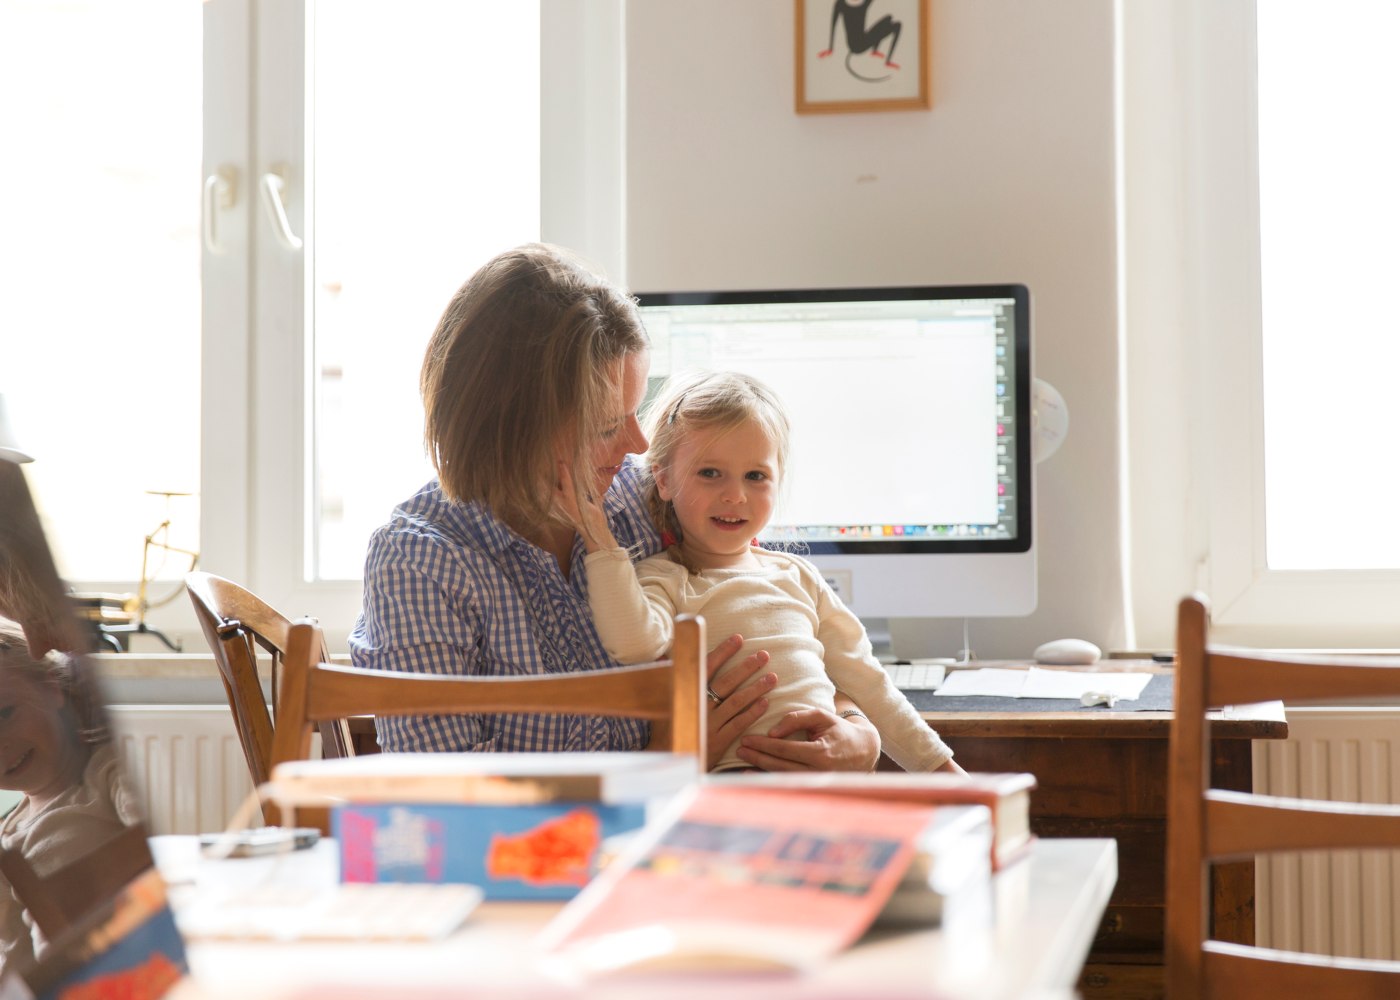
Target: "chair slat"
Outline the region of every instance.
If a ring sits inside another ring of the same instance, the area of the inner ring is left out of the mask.
[[[1364,661],[1334,657],[1309,661],[1232,653],[1212,652],[1206,698],[1210,707],[1245,704],[1268,700],[1298,701],[1322,701],[1375,696],[1400,696],[1400,659],[1382,658]]]
[[[1319,998],[1344,997],[1350,1000],[1394,1000],[1400,987],[1394,962],[1323,956],[1210,941],[1203,946],[1203,989],[1197,996],[1204,1000],[1240,1000],[1251,997],[1292,998]]]
[[[1312,800],[1213,790],[1206,794],[1206,822],[1205,855],[1220,861],[1261,853],[1331,848],[1340,849],[1392,848],[1400,844],[1400,806]]]
[[[556,675],[509,677],[444,676],[358,668],[321,662],[317,653],[322,647],[321,629],[308,619],[291,625],[284,663],[284,678],[272,743],[272,765],[305,758],[309,754],[311,726],[318,721],[361,715],[385,716],[512,713],[594,715],[651,719],[655,725],[653,745],[696,756],[697,773],[706,760],[703,716],[705,647],[704,622],[699,616],[685,615],[676,618],[672,658],[655,663]]]
[[[307,719],[317,721],[365,712],[366,704],[375,704],[374,715],[465,714],[520,712],[525,705],[535,714],[568,714],[663,719],[671,716],[671,703],[647,689],[670,690],[672,668],[669,663],[659,666],[624,667],[561,675],[504,677],[417,675],[388,671],[361,670],[338,665],[317,664],[314,683],[307,692]]]

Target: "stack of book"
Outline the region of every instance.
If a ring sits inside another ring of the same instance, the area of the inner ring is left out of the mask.
[[[292,762],[277,766],[271,778],[271,797],[280,807],[332,806],[332,831],[340,845],[341,880],[345,882],[458,882],[480,885],[488,899],[568,899],[592,877],[603,839],[643,827],[654,808],[698,779],[696,759],[689,754],[641,753],[514,754],[383,754],[331,760]]]
[[[935,807],[930,823],[916,838],[914,854],[902,878],[875,920],[878,926],[949,926],[987,923],[991,916],[991,855],[994,838],[990,809],[983,805],[944,805]]]
[[[763,789],[785,794],[818,793],[848,799],[912,803],[937,807],[927,828],[919,834],[910,864],[875,921],[883,926],[975,924],[985,922],[991,914],[990,875],[1024,857],[1034,840],[1030,825],[1030,796],[1037,783],[1030,773],[976,773],[966,776],[944,773],[877,772],[869,775],[837,772],[716,775],[706,778],[709,784]]]
[[[975,775],[970,778],[923,774],[749,774],[709,777],[674,804],[672,812],[631,837],[615,859],[548,927],[543,942],[549,954],[586,974],[661,970],[800,969],[813,966],[853,942],[874,923],[925,926],[991,918],[991,872],[1025,854],[1030,844],[1028,797],[1035,780],[1029,775]]]

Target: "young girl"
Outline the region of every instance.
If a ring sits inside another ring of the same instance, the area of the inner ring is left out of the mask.
[[[628,552],[615,542],[600,508],[591,502],[578,507],[566,469],[561,469],[560,503],[574,518],[588,550],[589,601],[603,645],[621,662],[643,662],[660,657],[671,646],[673,617],[680,613],[700,614],[717,634],[741,633],[747,648],[767,649],[779,681],[766,712],[748,731],[766,733],[793,709],[817,707],[831,712],[836,688],[849,695],[879,729],[885,751],[906,770],[957,769],[949,749],[898,691],[874,657],[863,627],[809,562],[792,554],[760,548],[752,542],[771,518],[788,451],[789,422],[775,394],[756,379],[738,373],[705,373],[671,382],[650,410],[647,500],[671,547],[633,567]],[[721,753],[713,771],[747,769],[732,745]]]
[[[102,709],[87,698],[71,672],[74,664],[56,653],[33,660],[21,629],[0,619],[0,788],[22,793],[22,797],[0,824],[0,849],[20,852],[41,877],[101,846],[139,818],[137,806],[120,778],[120,765],[102,723]],[[0,967],[33,956],[43,943],[9,886],[0,876]]]

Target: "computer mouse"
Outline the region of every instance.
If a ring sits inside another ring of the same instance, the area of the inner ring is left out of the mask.
[[[1048,665],[1090,665],[1095,663],[1101,658],[1101,650],[1094,644],[1085,640],[1072,638],[1065,638],[1044,643],[1035,649],[1033,657],[1037,663]]]

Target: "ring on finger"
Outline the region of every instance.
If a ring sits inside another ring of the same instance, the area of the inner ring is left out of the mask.
[[[715,692],[711,686],[707,685],[706,692],[712,703],[717,704],[721,703],[723,699]]]

